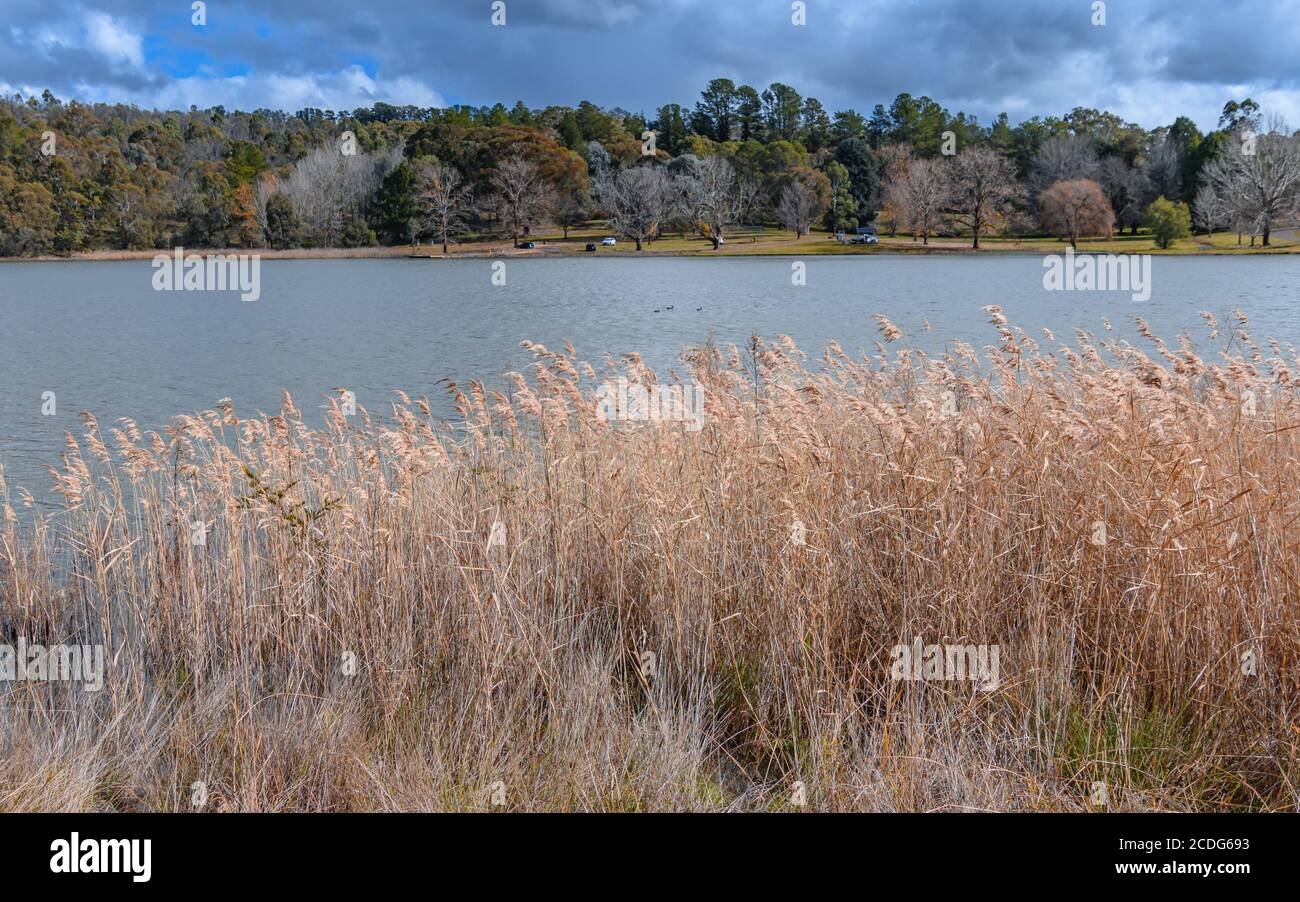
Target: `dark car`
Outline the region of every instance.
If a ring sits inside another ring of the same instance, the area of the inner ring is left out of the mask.
[[[585,250],[588,252],[593,252],[597,250],[597,247],[595,243],[590,243],[590,242],[586,244]]]

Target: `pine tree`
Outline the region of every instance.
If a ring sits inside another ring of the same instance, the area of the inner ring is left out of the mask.
[[[385,177],[376,198],[376,216],[380,234],[387,243],[402,244],[411,242],[412,225],[416,216],[414,175],[409,164],[404,161]]]
[[[856,204],[855,215],[860,223],[869,222],[874,219],[879,195],[879,180],[875,158],[866,142],[857,138],[850,138],[840,143],[836,150],[835,158],[846,170],[852,185],[852,194]]]
[[[281,249],[292,247],[299,241],[301,226],[290,198],[282,192],[276,192],[266,202],[266,235],[268,243],[272,248]]]

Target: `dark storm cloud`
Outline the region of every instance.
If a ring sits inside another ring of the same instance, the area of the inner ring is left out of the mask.
[[[1299,119],[1300,0],[1248,0],[1180,3],[1109,0],[1104,28],[1092,25],[1092,0],[898,0],[894,2],[807,0],[807,27],[793,27],[789,0],[506,0],[507,27],[491,26],[491,0],[369,3],[209,0],[207,29],[191,28],[188,0],[86,0],[76,3],[0,0],[0,87],[53,89],[60,94],[168,105],[191,102],[249,106],[329,105],[338,108],[382,98],[395,103],[574,103],[583,99],[650,113],[663,102],[693,103],[708,78],[723,76],[761,88],[778,79],[819,98],[830,110],[853,107],[864,113],[902,91],[930,95],[948,107],[989,118],[1006,109],[1016,119],[1035,114],[1061,114],[1078,105],[1108,108],[1149,126],[1185,113],[1210,126],[1224,100],[1251,94]]]

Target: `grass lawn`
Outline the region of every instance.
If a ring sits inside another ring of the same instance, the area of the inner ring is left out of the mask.
[[[931,236],[928,246],[905,232],[893,237],[882,234],[878,245],[848,245],[839,243],[830,232],[817,231],[798,239],[791,230],[767,228],[761,234],[732,236],[716,251],[709,240],[698,236],[673,232],[653,242],[646,242],[640,255],[712,256],[801,255],[868,255],[884,253],[974,253],[969,237]],[[1217,233],[1209,238],[1200,234],[1176,242],[1168,249],[1159,249],[1149,232],[1080,240],[1078,252],[1086,253],[1193,255],[1197,254],[1300,253],[1295,230],[1281,229],[1273,233],[1271,246],[1265,249],[1257,240],[1254,248],[1246,235],[1239,246],[1236,233]],[[498,240],[466,242],[455,247],[453,255],[508,254],[514,256],[584,254],[587,243],[597,243],[596,255],[637,255],[634,242],[620,237],[617,246],[608,247],[598,244],[612,232],[598,224],[571,229],[566,239],[561,229],[548,227],[529,237],[537,246],[529,251],[512,248],[510,242]],[[1023,237],[983,236],[978,253],[1008,253],[1047,254],[1064,253],[1069,243],[1050,236]]]
[[[1235,233],[1216,233],[1210,237],[1200,234],[1176,241],[1168,250],[1158,249],[1152,235],[1141,229],[1137,235],[1124,234],[1111,237],[1079,240],[1079,252],[1128,254],[1132,253],[1179,254],[1289,253],[1300,250],[1300,244],[1288,230],[1282,238],[1275,232],[1268,248],[1264,248],[1257,238],[1255,246],[1251,248],[1249,236],[1244,236],[1239,247]],[[1048,253],[1061,253],[1068,244],[1053,237],[1033,237],[1018,239],[999,237],[981,239],[981,249],[1014,250]]]

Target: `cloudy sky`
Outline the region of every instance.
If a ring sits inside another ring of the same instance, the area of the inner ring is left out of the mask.
[[[191,0],[0,0],[0,91],[32,93],[48,87],[61,97],[126,102],[161,108],[200,106],[349,109],[379,101],[423,106],[523,101],[533,107],[586,101],[650,113],[664,102],[694,103],[707,80],[721,76],[760,87],[779,80],[820,99],[830,111],[852,107],[864,113],[902,91],[930,95],[954,112],[964,110],[988,120],[1002,110],[1016,121],[1037,114],[1061,114],[1078,105],[1106,108],[1150,128],[1188,114],[1204,128],[1213,127],[1225,100],[1250,96],[1300,126],[1300,0],[1106,0],[1105,26],[1094,26],[1094,0],[806,0],[806,26],[793,26],[791,0],[504,0],[506,26],[491,24],[493,0],[297,0],[207,0],[205,26],[194,26]]]

